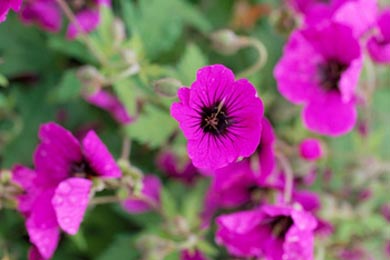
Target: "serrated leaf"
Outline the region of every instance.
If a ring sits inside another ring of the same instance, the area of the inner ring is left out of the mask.
[[[139,117],[135,122],[126,127],[126,130],[130,138],[131,138],[141,143],[146,144],[153,148],[163,145],[168,139],[172,134],[177,127],[177,124],[174,119],[170,116],[168,111],[164,111],[151,105],[147,105],[144,109],[143,113]]]
[[[80,96],[81,84],[80,80],[77,78],[75,70],[69,70],[64,73],[60,82],[56,89],[54,91],[52,98],[57,102],[61,103],[66,102],[79,96]]]
[[[182,32],[182,29],[185,24],[189,24],[194,26],[204,32],[210,29],[211,27],[201,13],[188,3],[180,0],[164,0],[166,1],[152,0],[147,1],[140,1],[136,9],[134,5],[124,4],[126,14],[130,14],[131,18],[128,18],[126,24],[130,26],[131,30],[139,33],[143,41],[147,55],[151,59],[156,58],[159,54],[172,48]],[[133,13],[138,13],[141,14],[134,19]],[[173,15],[172,14],[172,10],[181,10]]]
[[[208,63],[206,56],[204,55],[199,47],[194,44],[189,44],[186,49],[178,65],[178,71],[179,75],[178,76],[181,81],[187,86],[191,84],[195,79],[196,75],[196,71],[200,68],[204,66]]]
[[[164,188],[161,191],[161,204],[162,210],[165,216],[169,217],[173,217],[177,215],[177,209],[176,202],[174,198],[169,191]]]
[[[113,84],[113,88],[116,94],[125,107],[129,115],[135,115],[137,112],[137,99],[140,95],[139,91],[137,87],[133,81],[127,79],[123,79],[125,80],[118,81]]]

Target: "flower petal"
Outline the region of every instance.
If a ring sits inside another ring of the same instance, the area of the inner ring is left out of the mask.
[[[51,201],[53,205],[59,225],[65,232],[72,235],[76,234],[83,219],[86,210],[88,206],[89,199],[92,183],[90,180],[79,178],[69,178],[59,184]]]
[[[86,159],[90,166],[100,177],[105,178],[117,178],[122,176],[121,171],[119,167],[111,154],[105,145],[101,140],[96,134],[95,132],[91,130],[87,134],[82,141],[83,153]]]

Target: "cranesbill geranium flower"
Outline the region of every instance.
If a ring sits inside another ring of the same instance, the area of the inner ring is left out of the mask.
[[[119,123],[124,124],[128,124],[132,122],[132,119],[127,112],[126,109],[117,97],[106,90],[99,89],[95,91],[95,92],[87,94],[84,95],[84,98],[90,103],[105,110],[110,113],[113,118]]]
[[[69,234],[76,234],[78,230],[89,202],[93,178],[116,178],[121,176],[121,172],[114,159],[105,146],[94,131],[89,131],[80,143],[69,131],[54,123],[45,123],[39,130],[40,143],[37,148],[34,155],[35,172],[19,166],[14,167],[14,179],[25,189],[26,194],[19,198],[20,202],[19,208],[26,217],[26,225],[30,240],[34,247],[30,253],[31,257],[39,254],[41,258],[46,259],[51,258],[58,244],[60,233],[60,228]]]
[[[198,69],[196,81],[192,83],[191,88],[180,88],[178,92],[180,102],[173,104],[171,108],[171,114],[179,123],[180,127],[188,141],[188,153],[194,165],[199,168],[212,169],[220,168],[237,160],[239,156],[248,157],[254,152],[260,141],[261,127],[261,122],[263,115],[263,105],[261,101],[257,96],[255,89],[246,78],[235,81],[232,71],[222,65],[213,65]]]
[[[375,62],[379,63],[390,64],[390,9],[386,9],[379,17],[377,22],[377,26],[378,32],[369,39],[367,43],[367,49],[371,57]]]
[[[138,214],[139,213],[143,213],[149,211],[154,208],[159,207],[160,199],[161,183],[158,177],[153,175],[149,174],[143,177],[142,181],[143,185],[141,193],[142,198],[132,197],[125,200],[122,204],[123,208],[129,212]]]
[[[56,0],[26,0],[23,6],[21,14],[22,21],[26,23],[37,23],[42,29],[53,32],[57,32],[61,29],[62,19],[62,12]],[[88,33],[94,30],[98,25],[100,20],[99,7],[102,6],[110,6],[110,0],[70,0],[72,1],[67,1],[68,5],[75,15],[77,22],[83,31],[83,32]],[[67,39],[75,39],[79,33],[76,26],[73,22],[69,24],[67,31]]]
[[[17,12],[19,10],[22,3],[22,0],[2,0],[0,3],[0,23],[6,20],[6,17],[10,9],[11,9]]]
[[[299,205],[293,207],[281,205],[265,205],[258,209],[219,216],[216,220],[218,228],[216,235],[216,240],[218,244],[225,246],[232,255],[243,257],[264,257],[270,260],[313,260],[313,231],[317,223],[314,217],[309,213],[300,208]]]
[[[377,0],[331,0],[327,1],[317,0],[288,0],[288,4],[296,11],[304,16],[304,21],[307,26],[311,26],[330,21],[331,20],[350,26],[356,36],[360,36],[374,25],[378,9]],[[364,9],[364,12],[360,11]]]
[[[354,127],[357,117],[355,91],[362,66],[362,56],[360,46],[349,27],[331,21],[330,23],[295,31],[291,36],[284,49],[283,56],[275,68],[274,73],[278,86],[278,90],[286,99],[295,104],[300,104],[304,106],[302,114],[305,126],[311,130],[325,135],[336,136],[347,133]]]

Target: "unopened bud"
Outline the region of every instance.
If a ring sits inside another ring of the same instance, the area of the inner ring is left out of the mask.
[[[236,53],[241,47],[242,49],[242,43],[240,37],[236,35],[233,31],[227,29],[223,29],[212,33],[210,37],[213,45],[216,50],[224,54],[228,55]]]
[[[84,95],[88,96],[92,93],[93,93],[99,89],[104,85],[106,80],[105,80],[104,76],[100,74],[100,73],[95,67],[89,66],[84,66],[80,68],[79,68],[76,74],[78,78],[81,82],[83,86],[83,87],[82,91]]]
[[[153,85],[155,92],[161,96],[166,97],[175,97],[179,88],[183,86],[183,84],[178,80],[174,78],[163,78],[156,81],[154,81]]]
[[[137,56],[135,52],[133,50],[129,49],[123,49],[121,52],[121,54],[124,60],[127,64],[132,64],[137,62]]]

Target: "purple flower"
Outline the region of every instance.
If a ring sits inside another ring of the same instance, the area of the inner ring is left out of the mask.
[[[165,172],[169,176],[176,179],[181,181],[186,184],[190,185],[194,183],[195,179],[200,176],[199,170],[194,166],[190,160],[186,161],[184,165],[181,167],[178,159],[172,152],[166,151],[158,155],[156,162],[158,168]]]
[[[20,7],[22,3],[22,0],[2,0],[0,3],[0,23],[6,20],[7,15],[10,9],[14,10],[15,12],[19,11]]]
[[[324,135],[337,136],[349,132],[355,125],[357,116],[355,90],[362,66],[362,56],[360,46],[349,27],[334,22],[330,23],[295,31],[291,36],[284,49],[283,56],[275,68],[274,74],[278,84],[278,90],[286,99],[295,104],[300,104],[304,106],[302,115],[305,126],[309,129]]]
[[[184,250],[181,252],[180,259],[183,260],[206,260],[209,259],[205,257],[201,251],[197,250],[192,251],[188,250]]]
[[[223,167],[235,161],[240,157],[247,157],[254,153],[260,141],[261,126],[261,122],[263,115],[263,105],[261,100],[257,96],[255,89],[246,78],[235,81],[232,71],[222,65],[212,65],[198,69],[196,81],[192,83],[191,88],[180,88],[178,94],[180,102],[174,103],[171,107],[171,114],[178,122],[188,142],[188,153],[194,165],[199,168],[211,169],[215,169]]]
[[[57,32],[61,29],[62,21],[62,13],[60,8],[55,0],[27,0],[23,6],[21,14],[22,21],[26,23],[35,23],[43,29],[52,32]],[[72,10],[75,15],[76,19],[82,30],[86,33],[93,31],[98,25],[100,21],[99,7],[102,5],[109,6],[110,4],[110,0],[85,0],[75,1],[67,1],[71,10]],[[79,33],[74,23],[70,23],[66,34],[68,39],[73,39],[77,37]]]
[[[124,201],[122,205],[128,212],[133,213],[143,213],[149,211],[154,207],[158,207],[160,203],[160,197],[161,183],[158,177],[151,175],[145,175],[142,180],[143,184],[141,193],[142,199],[138,198],[129,198]]]
[[[29,253],[33,256],[38,253],[44,259],[51,258],[58,244],[60,233],[60,228],[69,234],[76,234],[88,205],[92,186],[92,178],[117,178],[121,176],[121,172],[114,159],[105,146],[93,130],[88,132],[81,143],[67,130],[54,123],[46,123],[40,127],[39,133],[40,143],[35,151],[34,158],[35,172],[21,166],[14,166],[13,177],[27,192],[19,198],[19,209],[26,217],[26,226],[31,242],[37,250]]]
[[[299,148],[300,156],[304,159],[311,161],[319,159],[323,154],[322,147],[321,149],[321,144],[319,140],[314,138],[309,138],[305,139],[300,143]]]
[[[378,9],[377,2],[376,0],[331,0],[327,1],[317,0],[289,0],[288,2],[292,8],[304,16],[305,24],[308,26],[313,26],[322,23],[326,23],[332,20],[346,25],[352,29],[355,36],[359,37],[360,36],[374,25]],[[360,11],[364,9],[364,13]]]
[[[218,227],[216,235],[216,242],[221,245],[224,245],[231,254],[242,257],[264,257],[270,260],[279,260],[283,259],[290,260],[313,260],[313,231],[316,226],[316,220],[310,213],[306,212],[299,207],[265,205],[258,209],[219,216],[216,221]]]
[[[377,27],[378,31],[376,35],[374,35],[368,40],[367,45],[367,49],[371,57],[375,62],[379,63],[390,64],[390,9],[386,9],[379,17],[377,21]]]
[[[86,94],[84,98],[90,103],[100,108],[105,110],[111,114],[111,115],[118,123],[123,124],[128,124],[132,122],[132,119],[127,112],[126,109],[117,97],[113,95],[107,91],[99,89],[99,90],[87,95]]]

